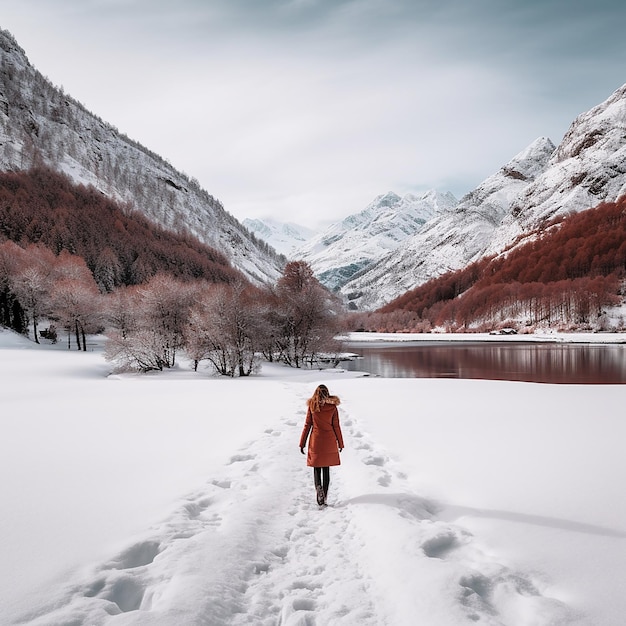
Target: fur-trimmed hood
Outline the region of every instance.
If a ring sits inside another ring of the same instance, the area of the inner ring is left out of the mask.
[[[332,395],[325,399],[325,404],[332,404],[336,406],[340,405],[340,398],[337,396]],[[310,397],[307,401],[307,406],[310,406],[311,401]]]

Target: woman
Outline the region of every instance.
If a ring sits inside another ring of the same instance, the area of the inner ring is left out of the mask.
[[[312,396],[307,402],[308,408],[304,427],[299,444],[301,453],[304,454],[304,449],[310,432],[307,460],[307,466],[313,467],[314,481],[317,497],[317,503],[321,506],[326,504],[330,479],[329,467],[339,465],[340,461],[339,453],[343,450],[344,445],[337,406],[341,403],[338,397],[330,395],[328,389],[325,385],[319,385]]]

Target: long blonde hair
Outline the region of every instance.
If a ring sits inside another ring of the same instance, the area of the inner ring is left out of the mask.
[[[331,397],[328,389],[325,385],[321,384],[315,390],[314,394],[308,401],[309,406],[312,412],[319,412],[321,408]]]

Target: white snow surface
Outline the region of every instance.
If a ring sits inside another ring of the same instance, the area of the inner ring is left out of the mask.
[[[575,386],[487,381],[369,378],[339,370],[305,371],[266,365],[258,377],[226,380],[184,367],[153,375],[111,375],[96,343],[87,354],[34,344],[8,331],[0,331],[1,420],[0,615],[1,624],[58,625],[291,625],[454,626],[467,624],[619,626],[626,615],[626,501],[623,496],[626,386]],[[341,397],[340,416],[346,446],[340,467],[332,468],[328,508],[315,504],[311,473],[298,449],[307,398],[321,381]]]

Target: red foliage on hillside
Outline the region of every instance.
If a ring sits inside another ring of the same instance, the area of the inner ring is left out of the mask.
[[[33,243],[45,245],[58,255],[63,249],[84,258],[101,290],[110,291],[118,286],[143,283],[160,271],[182,279],[204,279],[213,282],[230,282],[240,276],[221,253],[203,244],[191,235],[174,233],[154,224],[141,214],[111,200],[92,187],[73,184],[68,177],[47,168],[36,168],[26,172],[0,172],[0,241],[8,239],[23,247]]]
[[[413,330],[427,321],[429,325],[448,325],[455,328],[466,328],[473,324],[524,318],[530,324],[558,321],[567,322],[584,322],[604,306],[619,303],[618,292],[626,271],[626,197],[615,202],[602,204],[595,208],[554,221],[528,243],[519,244],[500,256],[481,259],[461,270],[448,273],[402,295],[377,311],[377,328],[395,318],[393,330]]]

